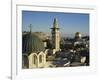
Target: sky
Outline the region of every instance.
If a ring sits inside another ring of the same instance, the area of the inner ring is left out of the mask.
[[[89,35],[89,14],[81,13],[69,13],[65,12],[67,13],[62,12],[64,13],[58,12],[42,12],[36,11],[38,12],[34,11],[22,11],[22,30],[25,31],[29,31],[29,25],[32,24],[32,31],[35,32],[40,32],[51,33],[50,27],[51,29],[53,26],[53,22],[55,17],[57,19],[61,34],[63,35],[67,35],[66,34],[70,36],[74,34],[76,33],[74,32],[79,32],[84,35]]]

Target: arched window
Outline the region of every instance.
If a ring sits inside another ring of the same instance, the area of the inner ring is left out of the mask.
[[[40,55],[39,58],[39,62],[42,63],[42,55]]]
[[[36,64],[37,60],[37,56],[35,55],[33,55],[32,59],[32,63],[35,64]]]

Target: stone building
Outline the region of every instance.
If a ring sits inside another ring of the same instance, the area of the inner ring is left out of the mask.
[[[53,52],[50,54],[54,54],[58,51],[60,51],[60,34],[58,25],[57,20],[58,19],[54,19],[53,26],[54,27],[50,29],[52,29],[51,34],[52,32],[52,41],[51,39],[52,43],[52,48],[47,49],[47,42],[46,44],[47,40],[45,43],[45,40],[43,40],[37,35],[33,33],[32,32],[32,26],[30,23],[30,32],[26,33],[25,32],[22,36],[22,68],[42,68],[48,66],[48,62],[46,65],[46,58],[49,51],[49,50]]]
[[[45,48],[44,49],[44,44],[42,40],[37,36],[33,34],[32,35],[31,26],[30,24],[30,32],[26,34],[23,35],[22,40],[22,63],[23,61],[22,65],[23,63],[22,67],[25,68],[32,68],[45,67],[46,59],[46,53],[47,55]]]

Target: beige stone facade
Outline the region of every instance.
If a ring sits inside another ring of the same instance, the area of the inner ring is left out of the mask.
[[[42,52],[36,53],[32,53],[28,56],[29,62],[29,68],[40,68],[45,67],[46,59],[46,54],[45,53],[41,51]]]

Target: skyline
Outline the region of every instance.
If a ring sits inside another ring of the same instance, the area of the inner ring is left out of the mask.
[[[70,36],[74,34],[76,33],[74,32],[79,32],[85,35],[89,35],[89,14],[81,13],[66,13],[62,12],[64,13],[60,12],[45,12],[41,11],[43,12],[37,11],[38,12],[34,11],[22,11],[22,31],[29,31],[29,25],[32,24],[32,31],[35,32],[42,32],[49,33],[50,35],[51,31],[50,28],[54,27],[53,26],[54,17],[55,18],[57,18],[59,29],[60,27],[60,31],[62,35],[66,35],[66,33],[69,37]]]

